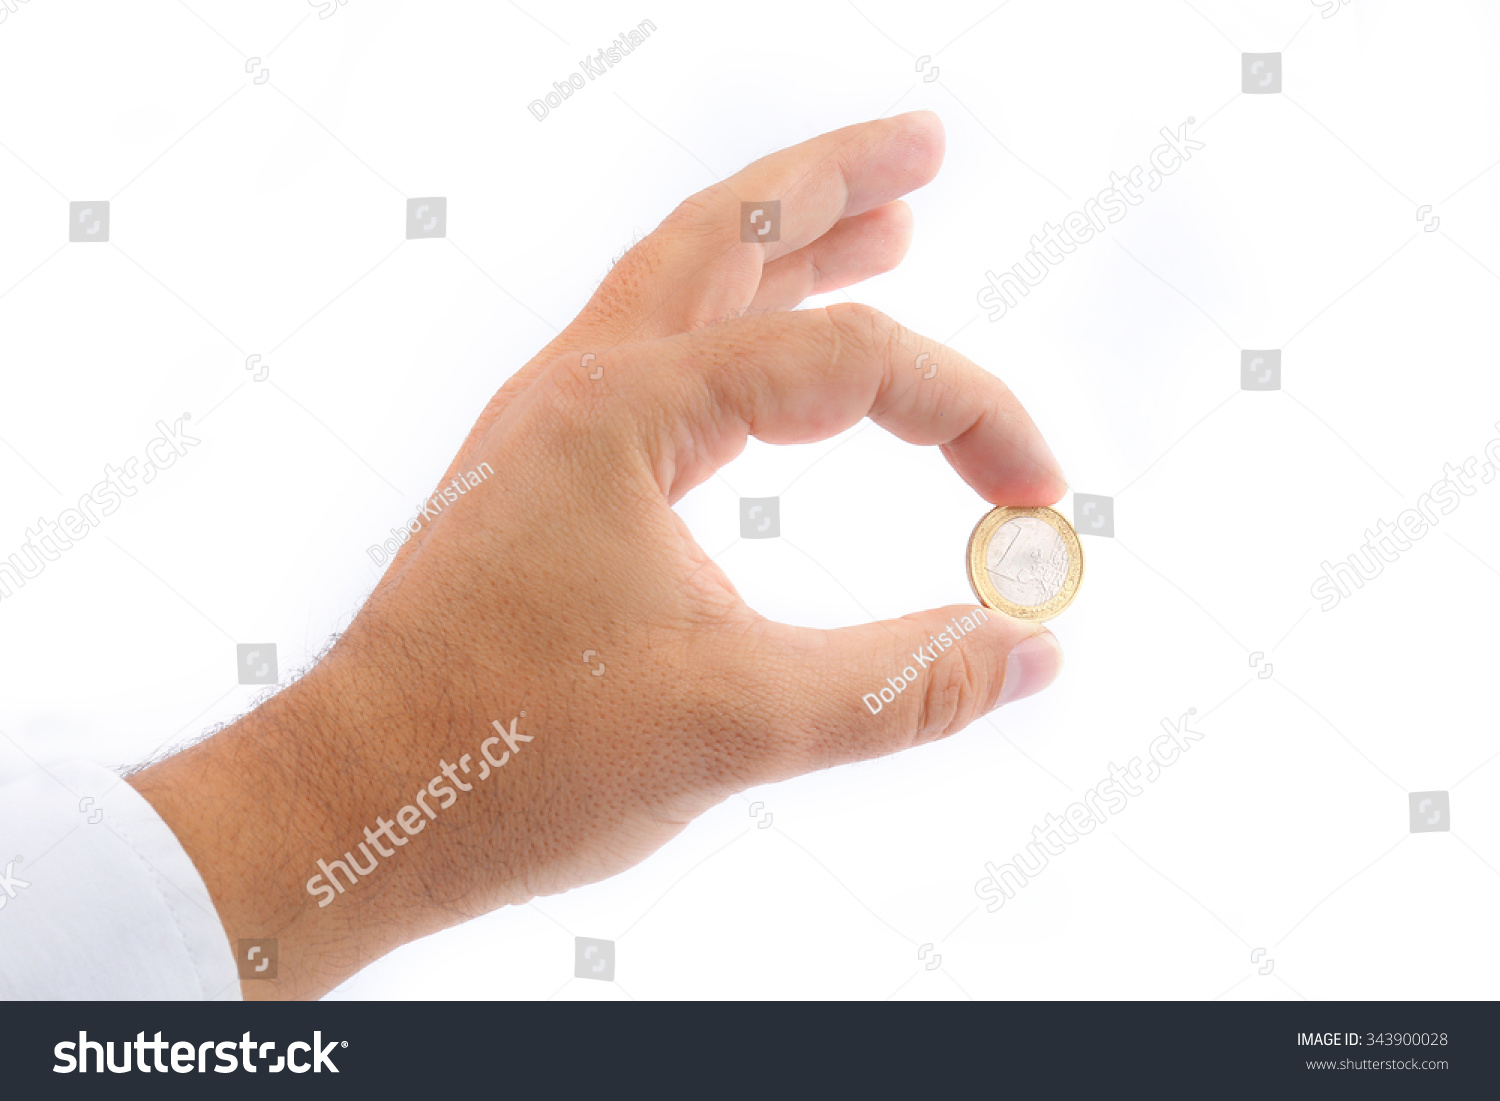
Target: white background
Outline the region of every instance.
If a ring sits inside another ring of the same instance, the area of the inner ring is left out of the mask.
[[[1493,711],[1500,485],[1484,485],[1379,577],[1325,614],[1308,592],[1318,574],[1500,432],[1495,325],[1500,296],[1500,14],[1492,3],[1278,2],[978,3],[498,4],[350,0],[323,19],[303,0],[28,1],[0,25],[0,558],[185,411],[201,445],[0,606],[0,781],[70,756],[123,766],[244,712],[260,690],[235,684],[235,642],[276,642],[283,681],[346,624],[379,576],[363,549],[415,512],[488,395],[581,306],[613,259],[685,196],[770,151],[853,121],[925,106],[946,122],[948,157],[938,180],[912,197],[918,236],[902,268],[849,292],[1000,374],[1029,406],[1078,491],[1115,496],[1116,539],[1084,536],[1089,570],[1075,605],[1052,625],[1069,657],[1056,687],[938,745],[733,798],[639,868],[606,883],[490,916],[395,952],[335,993],[353,997],[1441,998],[1494,996],[1500,976],[1500,737]],[[968,599],[963,544],[984,506],[940,460],[864,426],[816,447],[750,450],[680,505],[694,531],[757,610],[792,622],[832,627]],[[973,893],[986,861],[1008,862],[1040,823],[1129,759],[1191,707],[1206,738],[1105,827],[1082,839],[994,914]],[[995,323],[975,303],[986,273],[1021,261],[1029,239],[1135,165],[1190,116],[1204,149]],[[658,28],[640,48],[538,123],[525,106],[643,18]],[[782,539],[738,541],[737,496],[780,496]],[[573,935],[616,940],[616,983],[573,980]],[[67,245],[68,200],[111,201],[110,243]],[[1240,392],[1239,348],[1283,348],[1281,392]],[[1407,791],[1451,790],[1452,831],[1409,834]],[[448,238],[404,241],[405,198],[447,197]],[[1241,95],[1241,52],[1284,52],[1282,94]],[[258,383],[244,365],[254,353],[271,369]]]

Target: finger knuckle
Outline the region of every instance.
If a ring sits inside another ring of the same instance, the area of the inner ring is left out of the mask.
[[[873,307],[858,302],[835,303],[825,308],[825,314],[842,339],[875,347],[884,342],[896,324],[888,315]]]
[[[605,415],[605,403],[609,388],[604,384],[605,380],[620,374],[621,358],[608,352],[594,353],[590,352],[574,353],[570,352],[556,359],[545,374],[551,388],[551,395],[546,404],[559,421],[572,429],[583,431],[596,426]]]
[[[661,228],[674,235],[686,235],[690,237],[707,237],[722,236],[724,232],[721,213],[724,207],[723,194],[720,185],[714,185],[682,200],[663,222]]]
[[[617,349],[591,353],[570,352],[553,362],[543,377],[544,384],[533,389],[516,408],[518,437],[546,447],[548,454],[567,464],[567,468],[580,473],[601,466],[619,471],[621,463],[636,450],[640,440],[639,419],[630,411],[636,407],[643,383],[632,356],[626,349]]]
[[[908,341],[908,331],[888,315],[877,309],[861,303],[839,303],[824,308],[838,348],[849,348],[860,358],[888,360]]]

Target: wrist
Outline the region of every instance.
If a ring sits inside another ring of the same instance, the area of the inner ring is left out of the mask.
[[[312,672],[214,736],[128,778],[173,831],[206,883],[232,951],[241,940],[277,940],[278,965],[276,981],[243,980],[241,990],[247,999],[319,997],[372,960],[428,930],[417,907],[400,897],[401,879],[393,876],[376,891],[351,892],[324,906],[306,887],[322,860],[331,861],[362,839],[363,808],[371,802],[369,758],[401,760],[414,733],[411,722],[362,691],[353,664],[330,657]]]

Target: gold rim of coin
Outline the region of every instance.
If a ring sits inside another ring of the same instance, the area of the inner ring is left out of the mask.
[[[1061,613],[1074,599],[1081,583],[1084,567],[1084,558],[1081,543],[1072,525],[1059,513],[1048,507],[1024,507],[998,506],[982,517],[972,532],[967,549],[967,570],[971,588],[982,604],[1013,618],[1034,621],[1048,620]],[[1069,568],[1061,588],[1051,599],[1040,605],[1021,605],[1007,599],[999,593],[989,576],[986,562],[991,538],[1002,525],[1012,520],[1027,517],[1039,519],[1049,525],[1061,538],[1069,554]]]

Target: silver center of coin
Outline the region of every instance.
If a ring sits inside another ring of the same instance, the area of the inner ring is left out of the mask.
[[[986,567],[989,578],[1002,596],[1015,604],[1030,607],[1044,604],[1060,592],[1069,573],[1070,557],[1065,541],[1052,526],[1035,517],[1019,517],[1002,524],[992,536],[986,554]]]

